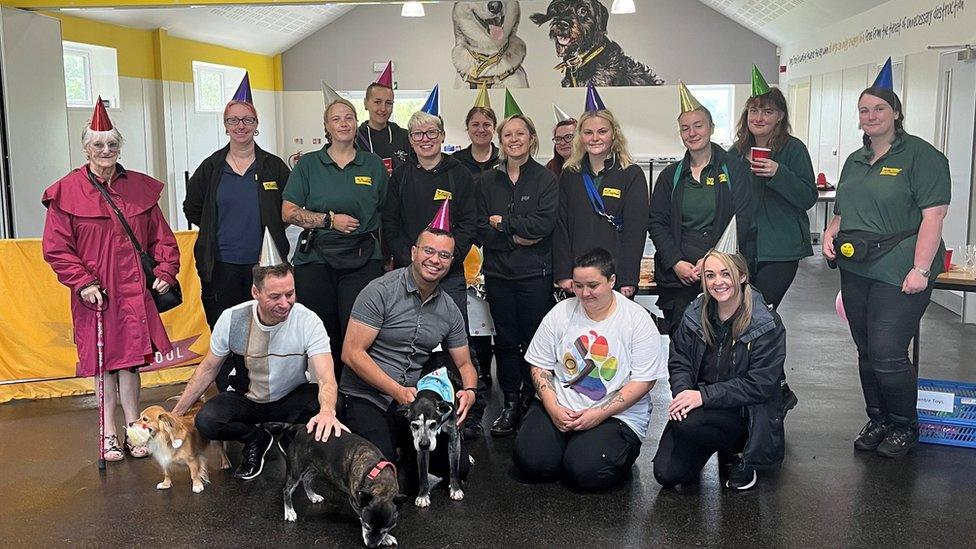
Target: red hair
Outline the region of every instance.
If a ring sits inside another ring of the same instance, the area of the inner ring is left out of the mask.
[[[258,116],[255,107],[250,103],[244,101],[238,100],[230,100],[227,104],[224,110],[222,119],[226,119],[228,116],[228,112],[231,106],[240,105],[245,107],[249,110],[257,120]]]

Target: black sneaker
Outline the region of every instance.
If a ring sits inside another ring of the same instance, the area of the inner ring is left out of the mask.
[[[739,490],[748,490],[757,484],[758,476],[755,468],[747,466],[740,459],[732,468],[729,478],[724,485],[728,488]]]
[[[234,477],[243,480],[248,480],[256,477],[261,474],[267,453],[274,441],[273,437],[264,427],[259,427],[257,432],[245,444],[242,450],[242,462],[234,473]]]
[[[908,425],[902,425],[894,424],[890,425],[884,438],[877,447],[876,452],[883,457],[896,458],[904,456],[918,444],[919,436],[917,423],[913,423]]]
[[[888,431],[888,426],[885,422],[878,420],[870,419],[868,423],[864,426],[854,442],[855,449],[861,451],[872,451],[876,450],[884,439]]]

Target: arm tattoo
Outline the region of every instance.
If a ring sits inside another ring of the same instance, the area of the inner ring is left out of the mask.
[[[297,208],[284,220],[290,223],[305,228],[320,228],[324,226],[326,214],[312,211],[301,208]]]
[[[600,406],[602,410],[607,410],[616,404],[624,402],[623,396],[617,390],[612,397],[604,401]]]
[[[542,393],[548,389],[555,393],[555,389],[554,374],[551,372],[542,370],[540,371],[533,371],[533,379],[537,392]]]

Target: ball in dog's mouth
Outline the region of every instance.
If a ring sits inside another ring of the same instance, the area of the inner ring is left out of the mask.
[[[133,426],[128,426],[126,430],[130,443],[136,446],[146,445],[152,436],[152,431],[138,424]]]

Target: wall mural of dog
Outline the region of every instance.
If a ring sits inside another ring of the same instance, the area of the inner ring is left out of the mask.
[[[483,84],[490,87],[528,88],[528,79],[522,64],[526,54],[526,46],[523,40],[516,35],[520,18],[519,2],[514,0],[500,1],[459,1],[454,4],[452,17],[456,44],[452,51],[452,61],[459,76],[455,88],[476,88]]]
[[[591,79],[596,86],[656,86],[665,83],[650,68],[626,55],[618,44],[607,37],[609,11],[599,0],[552,0],[544,13],[534,13],[529,18],[537,25],[549,24],[549,36],[555,45],[556,53],[563,61],[554,68],[562,71],[564,75],[561,83],[563,87],[575,87],[586,86]]]

